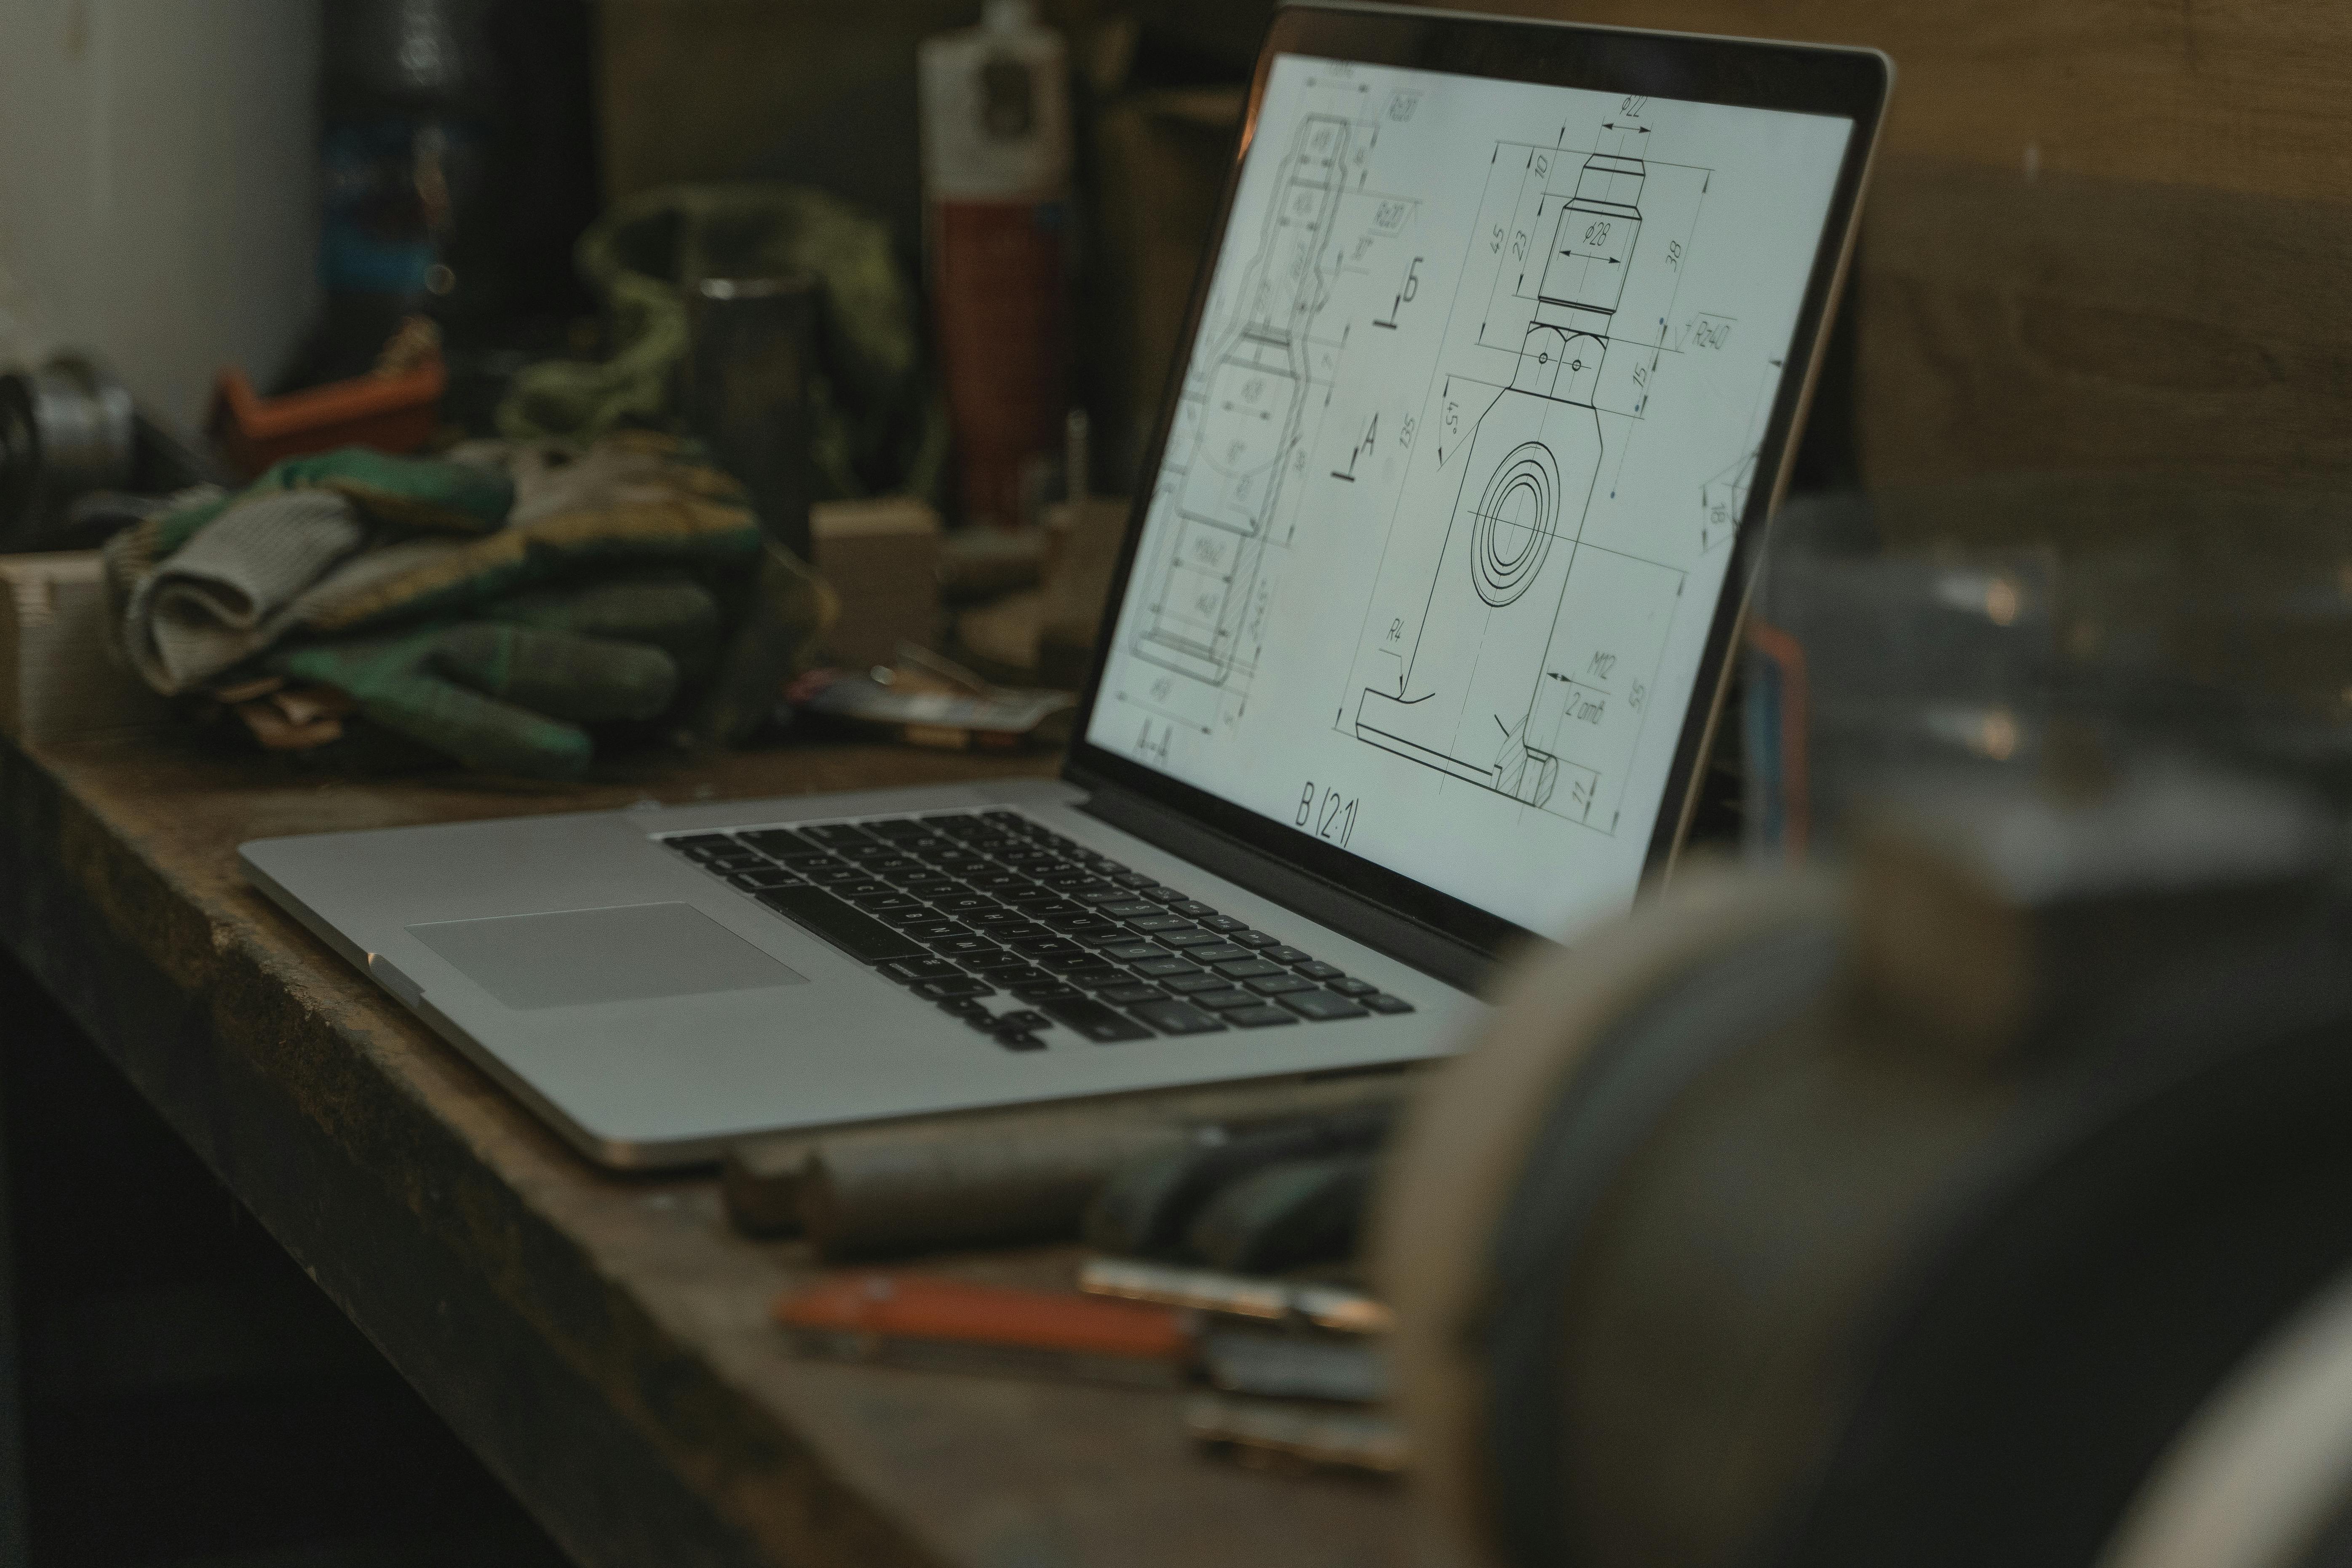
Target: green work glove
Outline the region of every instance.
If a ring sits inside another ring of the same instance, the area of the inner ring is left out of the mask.
[[[422,458],[394,457],[354,446],[320,454],[284,459],[271,467],[244,490],[174,510],[154,519],[147,551],[155,561],[171,554],[230,507],[257,497],[296,489],[327,489],[348,498],[362,515],[371,521],[425,532],[468,535],[490,532],[501,525],[514,501],[514,486],[507,475],[488,467]]]
[[[271,655],[266,668],[289,680],[331,687],[350,696],[372,722],[479,770],[554,779],[578,777],[593,758],[593,743],[585,725],[654,719],[670,709],[685,683],[708,668],[718,647],[720,614],[709,590],[684,577],[666,576],[518,595],[487,607],[479,618],[287,646]]]

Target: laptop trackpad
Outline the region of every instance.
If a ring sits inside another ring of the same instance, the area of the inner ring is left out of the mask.
[[[410,925],[406,931],[510,1009],[589,1005],[803,984],[805,978],[687,903],[667,902]]]

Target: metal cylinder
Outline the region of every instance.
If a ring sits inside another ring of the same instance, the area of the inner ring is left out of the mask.
[[[822,285],[812,273],[769,277],[703,277],[688,293],[689,344],[683,404],[688,428],[709,444],[717,463],[744,484],[765,531],[804,561],[811,557],[810,524],[812,415],[810,384],[818,351]]]
[[[126,487],[131,480],[134,438],[133,404],[129,392],[107,372],[86,358],[58,355],[41,368],[0,375],[0,550],[38,548],[45,534],[59,525],[71,500],[91,491]]]

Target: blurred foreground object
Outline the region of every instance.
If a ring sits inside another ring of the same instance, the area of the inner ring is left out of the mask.
[[[2258,1352],[2206,1404],[2140,1494],[2102,1563],[2102,1568],[2336,1568],[2352,1560],[2352,1276],[2346,1276]]]
[[[2028,773],[2069,765],[2067,756],[2182,743],[2250,769],[2305,781],[2341,805],[2352,805],[2352,494],[2194,475],[2012,475],[1934,488],[1806,498],[1778,515],[1749,610],[1745,749],[1750,844],[1793,860],[1836,837],[1852,800],[1925,770]]]
[[[2110,769],[1961,773],[1856,801],[1847,870],[1687,870],[1652,903],[1529,963],[1506,986],[1491,1025],[1421,1105],[1381,1187],[1381,1281],[1398,1315],[1396,1370],[1437,1557],[1460,1563],[2062,1568],[2091,1563],[2158,1457],[2228,1370],[2352,1257],[2352,1150],[2342,1111],[2352,1093],[2352,948],[2338,826],[2306,795],[2231,773],[2147,758]]]
[[[1025,470],[1051,462],[1065,413],[1068,348],[1070,186],[1072,157],[1066,52],[1059,33],[1039,24],[1030,0],[986,0],[981,26],[929,37],[919,48],[927,263],[954,437],[961,521],[1002,527],[1022,526]]]
[[[446,384],[438,330],[428,318],[410,317],[389,339],[373,369],[367,374],[268,399],[258,398],[242,369],[223,369],[218,378],[207,428],[237,477],[250,481],[280,460],[355,446],[395,455],[416,451],[432,438],[438,425],[438,405]]]
[[[573,777],[589,763],[596,742],[587,725],[615,742],[732,741],[764,718],[784,677],[810,652],[831,603],[805,569],[763,541],[736,484],[677,458],[674,442],[635,435],[582,447],[478,442],[437,461],[395,459],[357,448],[283,462],[245,492],[163,512],[117,534],[105,554],[123,653],[155,691],[225,704],[271,750],[308,751],[344,741],[344,717],[354,712],[381,734],[476,767],[543,777]]]

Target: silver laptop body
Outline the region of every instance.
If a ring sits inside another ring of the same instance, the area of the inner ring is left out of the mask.
[[[1275,19],[1187,333],[1190,349],[1145,458],[1155,481],[1129,535],[1065,778],[537,817],[253,841],[239,855],[254,883],[601,1163],[635,1168],[703,1163],[747,1134],[936,1111],[1405,1062],[1444,1052],[1475,1021],[1483,975],[1510,944],[1626,905],[1643,871],[1663,868],[1687,822],[1763,521],[1780,489],[1846,255],[1889,74],[1878,54],[1353,6],[1294,5]]]

